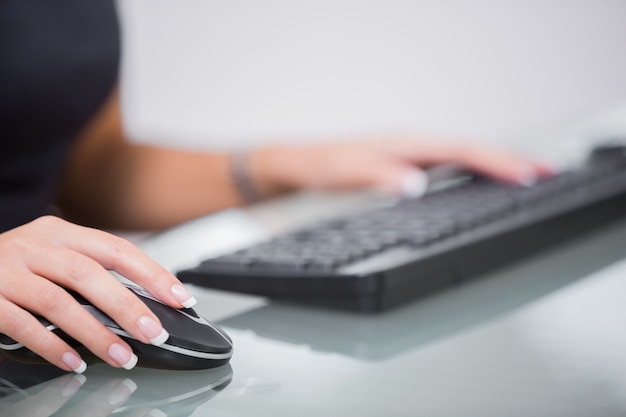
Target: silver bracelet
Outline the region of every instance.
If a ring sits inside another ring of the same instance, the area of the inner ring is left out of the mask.
[[[244,201],[249,204],[256,202],[262,199],[262,196],[255,184],[250,173],[250,154],[247,152],[236,152],[230,155],[230,174],[235,187],[237,191]]]

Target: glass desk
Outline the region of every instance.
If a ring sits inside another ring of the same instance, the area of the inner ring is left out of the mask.
[[[189,286],[199,302],[196,311],[220,325],[232,336],[236,350],[229,366],[205,371],[117,370],[104,365],[92,365],[83,375],[65,374],[52,367],[0,362],[0,417],[99,416],[315,416],[323,415],[374,416],[623,416],[626,410],[626,219],[534,256],[506,266],[474,280],[381,314],[367,315],[275,302],[260,297],[232,294]],[[245,211],[233,210],[202,218],[157,235],[129,236],[172,272],[192,264],[205,256],[248,244],[286,226],[292,220],[305,221],[312,212],[317,216],[331,206],[319,196],[300,196],[287,201],[271,203]],[[363,203],[368,196],[330,196],[340,209]]]
[[[279,303],[257,298],[190,287],[199,300],[197,311],[224,327],[234,340],[235,354],[229,366],[206,371],[117,370],[104,365],[93,365],[81,376],[59,372],[53,367],[0,362],[0,416],[74,416],[256,416],[337,414],[368,416],[544,415],[557,416],[612,416],[626,413],[626,304],[626,248],[626,221],[621,222],[469,282],[382,314],[366,315]],[[166,234],[146,240],[176,241]]]

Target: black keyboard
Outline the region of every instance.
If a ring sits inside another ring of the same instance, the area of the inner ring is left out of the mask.
[[[365,311],[379,311],[471,277],[626,215],[626,157],[622,147],[597,149],[586,163],[527,188],[506,185],[478,177],[429,194],[419,199],[405,199],[388,206],[341,218],[333,219],[279,236],[235,252],[206,260],[195,267],[181,271],[177,274],[181,281],[212,288]]]

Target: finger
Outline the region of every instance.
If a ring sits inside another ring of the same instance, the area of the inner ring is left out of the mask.
[[[0,321],[0,332],[20,342],[27,348],[61,369],[81,373],[86,369],[86,364],[80,357],[77,352],[53,333],[47,329],[31,314],[0,295],[0,317],[2,317],[2,321]]]
[[[35,248],[28,254],[27,263],[33,273],[41,275],[63,287],[75,290],[113,319],[117,324],[143,343],[162,344],[169,336],[158,319],[151,310],[98,263],[84,255],[63,247]],[[56,311],[66,303],[73,307],[73,314],[80,314],[84,319],[84,324],[92,327],[100,323],[88,313],[66,292],[54,285],[50,285],[43,280],[37,280],[32,285],[40,288],[36,291],[31,288],[38,297],[26,297],[17,292],[11,297],[19,304],[46,317],[61,327],[71,324],[72,315],[64,310]],[[72,336],[86,344],[88,348],[101,357],[104,338],[96,351],[94,344],[84,342],[90,335],[89,328],[72,330]],[[109,337],[108,342],[114,342]]]
[[[11,301],[35,313],[43,316],[100,358],[111,366],[131,369],[136,365],[138,358],[134,355],[130,346],[117,335],[112,332],[96,319],[79,304],[65,290],[47,280],[26,278],[22,280],[32,291],[28,297],[24,297],[19,291],[4,290],[4,295]],[[51,332],[47,331],[46,344],[54,343],[52,351],[65,362],[71,359],[62,349],[65,343]],[[48,361],[48,345],[31,344],[29,334],[18,333],[19,340],[38,354],[44,353]]]
[[[536,161],[493,148],[471,148],[461,147],[456,149],[456,162],[467,167],[472,170],[506,182],[527,186],[533,185],[536,181],[542,177],[554,174],[548,167]]]
[[[529,163],[535,168],[541,177],[548,177],[556,175],[559,173],[559,167],[553,163],[547,161],[543,161],[535,159],[529,159]]]
[[[524,185],[530,185],[540,177],[553,175],[554,171],[549,165],[515,153],[490,145],[471,144],[447,141],[413,141],[403,140],[393,143],[393,150],[396,156],[405,158],[418,165],[427,166],[445,163],[456,163],[471,170],[506,182]]]
[[[51,230],[49,236],[54,236],[54,242],[58,245],[72,249],[93,259],[107,269],[116,271],[125,277],[145,288],[161,301],[176,308],[193,306],[197,301],[182,284],[179,280],[129,241],[100,230],[75,225],[50,216],[41,218],[35,221],[47,222],[44,226]]]

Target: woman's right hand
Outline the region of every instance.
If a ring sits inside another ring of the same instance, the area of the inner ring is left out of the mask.
[[[72,290],[80,294],[109,316],[134,337],[145,343],[162,343],[168,336],[158,319],[139,299],[107,270],[114,271],[148,290],[154,297],[174,308],[189,307],[195,303],[195,299],[176,278],[129,241],[100,230],[82,227],[52,216],[44,216],[24,225],[0,234],[0,332],[19,342],[51,363],[67,371],[83,372],[86,365],[77,352],[60,338],[40,324],[33,314],[42,315],[111,366],[132,369],[137,359],[128,344],[105,327],[79,304],[66,290]]]

